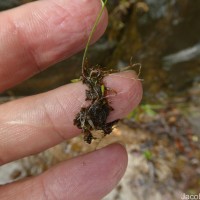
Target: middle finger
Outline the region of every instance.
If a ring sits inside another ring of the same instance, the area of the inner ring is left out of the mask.
[[[70,138],[81,132],[73,124],[73,120],[85,101],[85,86],[80,83],[76,83],[67,85],[46,93],[14,101],[0,106],[0,164],[32,154],[37,153],[59,143],[63,140]],[[141,84],[135,77],[134,73],[128,72],[124,72],[117,75],[112,74],[105,78],[105,85],[118,93],[112,97],[108,97],[111,102],[111,106],[115,109],[114,110],[109,117],[110,121],[124,117],[127,114],[140,102],[142,94]]]

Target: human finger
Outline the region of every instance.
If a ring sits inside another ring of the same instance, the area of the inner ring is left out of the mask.
[[[26,199],[33,200],[37,199],[44,200],[53,200],[57,199],[62,200],[73,200],[77,199],[86,200],[100,200],[114,188],[124,174],[127,164],[127,154],[125,150],[122,146],[118,144],[114,144],[100,150],[78,157],[62,163],[47,171],[43,174],[33,178],[23,181],[14,183],[0,188],[0,199],[3,200],[15,199],[16,200]]]
[[[74,54],[84,48],[88,39],[89,34],[99,11],[101,7],[101,1],[97,0],[44,0],[42,1],[37,1],[23,5],[23,6],[0,13],[0,53],[1,57],[0,62],[0,78],[1,82],[0,87],[1,92],[17,84],[39,72],[45,69],[49,66],[57,62]],[[107,14],[105,11],[93,37],[93,42],[97,40],[104,32],[107,24]]]
[[[0,106],[0,160],[1,164],[42,151],[55,145],[64,140],[74,137],[80,133],[80,129],[77,129],[73,124],[73,120],[79,111],[85,104],[85,92],[86,86],[81,83],[77,83],[64,86],[49,92],[13,101]],[[108,97],[110,104],[114,109],[109,116],[109,121],[122,118],[126,115],[135,107],[139,104],[142,96],[142,89],[140,81],[138,81],[134,73],[130,72],[124,72],[116,74],[112,74],[105,78],[104,82],[106,86],[114,90],[117,93]]]

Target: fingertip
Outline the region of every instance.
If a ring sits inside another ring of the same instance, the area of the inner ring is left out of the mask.
[[[67,196],[69,200],[70,199],[77,199],[88,200],[101,199],[111,191],[118,183],[124,174],[126,169],[128,160],[126,151],[124,147],[120,144],[113,144],[101,149],[79,157],[73,159],[61,164],[43,175],[44,185],[47,185],[45,193],[49,196],[56,187],[57,189],[56,193],[53,192],[53,197],[58,197],[59,194],[59,199],[66,199]]]
[[[125,146],[119,143],[115,143],[106,147],[105,150],[108,151],[104,153],[109,156],[111,157],[106,159],[111,160],[113,160],[113,165],[111,166],[116,166],[116,168],[115,170],[119,172],[115,174],[113,170],[113,175],[116,176],[116,180],[120,180],[121,178],[124,174],[127,167],[128,161],[128,155]],[[111,170],[113,169],[112,167]]]
[[[116,94],[110,95],[109,94],[108,98],[111,103],[111,105],[114,109],[114,110],[110,115],[108,120],[110,121],[111,120],[118,119],[122,118],[132,111],[140,102],[142,98],[143,91],[142,89],[142,85],[140,80],[137,76],[135,72],[130,70],[131,71],[126,71],[118,73],[111,74],[105,78],[105,85],[110,88],[116,92]]]
[[[121,178],[123,175],[127,166],[128,160],[127,152],[125,147],[122,144],[118,143],[113,143],[115,144],[111,144],[103,148],[96,151],[98,155],[97,157],[103,158],[101,159],[104,160],[107,170],[113,173],[113,177],[117,180],[121,179]],[[117,173],[115,171],[116,169]]]

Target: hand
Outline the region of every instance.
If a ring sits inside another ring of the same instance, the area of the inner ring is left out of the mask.
[[[0,13],[0,81],[0,90],[3,91],[19,83],[33,75],[43,70],[55,62],[72,55],[85,47],[89,33],[94,22],[101,5],[100,0],[45,0],[32,3],[7,11]],[[0,106],[0,165],[20,158],[40,152],[76,135],[80,134],[80,130],[73,125],[73,121],[75,114],[79,112],[81,106],[85,98],[85,86],[80,83],[73,83],[45,93],[13,101]],[[124,173],[127,165],[127,154],[124,148],[118,144],[114,144],[105,148],[64,162],[47,171],[39,176],[17,182],[0,187],[0,200],[6,200],[10,199],[21,200],[25,199],[58,200],[99,200],[114,188]],[[105,84],[116,91],[117,95],[109,99],[112,103],[114,110],[109,117],[110,120],[121,118],[138,105],[142,95],[142,91],[140,81],[134,80],[135,76],[133,72],[124,72],[117,74],[112,74],[105,78]],[[93,38],[93,42],[97,40],[105,30],[107,23],[107,14],[105,10],[101,21]]]

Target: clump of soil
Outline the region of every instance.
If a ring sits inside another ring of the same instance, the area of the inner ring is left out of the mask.
[[[80,112],[77,114],[74,120],[74,125],[76,125],[80,130],[81,128],[84,135],[84,140],[88,143],[90,144],[95,137],[93,136],[92,131],[99,130],[103,132],[104,136],[111,133],[113,125],[117,123],[120,120],[115,120],[111,122],[107,123],[107,118],[109,114],[113,109],[109,104],[107,97],[107,96],[109,89],[104,85],[103,80],[103,79],[107,73],[107,72],[102,69],[99,65],[89,67],[87,62],[86,60],[83,67],[81,79],[83,84],[87,85],[88,89],[86,91],[86,101],[91,101],[91,104],[89,106],[81,108]]]

